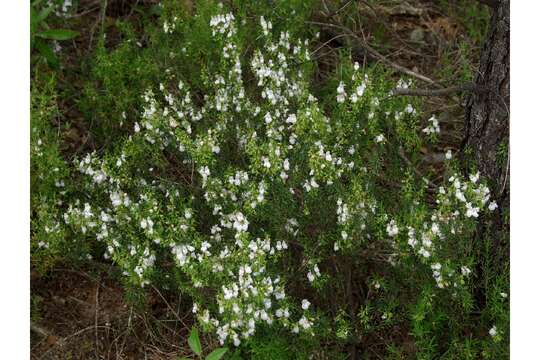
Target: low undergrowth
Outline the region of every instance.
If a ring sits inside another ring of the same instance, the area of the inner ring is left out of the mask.
[[[113,50],[106,47],[102,36],[90,61],[83,90],[75,100],[87,132],[84,143],[71,153],[66,146],[73,125],[59,111],[54,73],[35,73],[32,91],[31,147],[32,199],[32,262],[43,273],[60,261],[95,261],[115,264],[132,299],[143,298],[152,287],[189,297],[199,328],[230,349],[224,357],[261,359],[344,358],[359,352],[367,357],[438,359],[500,358],[507,356],[508,329],[507,270],[489,261],[489,235],[481,239],[476,232],[479,221],[499,207],[491,200],[489,187],[473,167],[464,171],[452,151],[446,152],[441,178],[417,171],[425,147],[438,141],[440,127],[437,114],[425,113],[421,102],[391,95],[392,88],[414,86],[412,79],[397,79],[380,65],[359,65],[345,48],[329,79],[322,85],[312,83],[317,66],[312,54],[318,30],[306,26],[314,5],[303,1],[229,3],[167,1],[159,10],[159,24],[146,23],[143,40],[127,23],[118,23],[123,38]],[[479,301],[477,288],[488,289]]]

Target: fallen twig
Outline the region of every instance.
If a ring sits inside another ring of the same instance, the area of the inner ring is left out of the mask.
[[[353,0],[345,0],[341,2],[336,10],[333,11],[328,14],[328,17],[332,17],[339,13],[342,10],[349,5],[352,1]]]
[[[98,330],[98,324],[99,304],[99,291],[100,287],[98,282],[98,285],[96,286],[95,305],[95,317],[94,321],[95,335],[95,345],[94,349],[95,351],[96,359],[99,359],[98,352],[99,341]]]
[[[331,39],[325,42],[310,53],[310,57],[311,57],[328,44],[335,40],[339,39],[339,38],[347,36],[346,34],[341,34],[339,35],[333,36]]]
[[[79,335],[87,331],[94,329],[95,328],[93,325],[82,329],[66,337],[58,339],[48,350],[43,353],[39,359],[42,359],[46,358],[47,354],[52,351],[55,347],[56,346],[64,346],[70,339]],[[113,329],[108,326],[99,326],[96,328],[101,329],[109,329],[114,331],[114,329]],[[31,326],[32,328],[32,324],[31,322]]]
[[[420,89],[398,88],[392,90],[392,95],[395,96],[439,96],[453,94],[458,92],[469,91],[476,91],[478,88],[472,83],[466,83],[464,84],[445,88],[435,89]]]
[[[152,285],[152,287],[158,294],[165,303],[169,309],[180,323],[186,327],[188,326],[184,323],[184,322],[170,305],[165,298],[161,293],[156,287]]]
[[[366,42],[355,33],[351,30],[344,26],[339,25],[330,23],[326,23],[314,21],[307,21],[307,23],[338,29],[345,32],[349,36],[355,39],[357,43],[353,48],[359,48],[366,51],[369,55],[378,60],[397,71],[431,84],[440,88],[441,86],[437,84],[431,79],[412,70],[400,65],[393,62],[373,48]]]
[[[30,324],[30,329],[33,331],[46,338],[50,336],[51,336],[50,332],[47,330],[31,321]]]

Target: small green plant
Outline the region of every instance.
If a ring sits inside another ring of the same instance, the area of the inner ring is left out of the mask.
[[[35,0],[30,2],[30,36],[31,52],[37,51],[38,56],[35,57],[36,61],[43,59],[47,62],[50,67],[54,68],[58,68],[59,62],[54,50],[54,46],[53,41],[62,41],[72,39],[80,34],[76,31],[58,28],[51,28],[47,21],[51,13],[55,10],[56,6],[54,3],[52,4],[45,5],[43,0]]]
[[[40,312],[43,299],[41,296],[35,295],[31,295],[30,300],[30,317],[32,321],[37,322],[42,319],[41,318],[41,314]]]
[[[227,352],[229,348],[223,347],[217,348],[204,357],[203,356],[202,348],[200,340],[197,329],[194,326],[188,339],[188,344],[190,348],[197,357],[198,359],[213,360],[220,360]],[[190,358],[183,357],[181,360],[188,359]]]

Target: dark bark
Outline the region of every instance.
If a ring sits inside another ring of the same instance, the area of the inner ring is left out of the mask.
[[[477,308],[484,309],[487,305],[491,282],[489,278],[495,273],[504,274],[506,265],[509,260],[509,225],[508,216],[510,193],[509,153],[510,59],[509,35],[510,27],[509,0],[500,0],[492,11],[491,24],[482,50],[479,68],[475,81],[476,87],[483,87],[485,91],[471,93],[467,103],[465,118],[466,122],[466,134],[463,144],[465,149],[464,158],[474,160],[481,174],[489,179],[493,199],[497,201],[499,208],[493,212],[487,212],[480,222],[474,242],[478,258],[486,260],[478,261],[475,273],[478,280],[474,293]],[[485,267],[485,263],[490,263],[489,269]]]
[[[499,0],[477,0],[478,2],[491,7],[494,8],[496,8],[499,2]]]
[[[486,91],[470,93],[466,110],[466,122],[467,128],[464,143],[465,149],[472,149],[472,155],[480,172],[490,180],[494,197],[503,205],[508,204],[509,196],[509,157],[507,152],[509,135],[510,81],[510,49],[509,45],[510,37],[510,17],[509,0],[500,0],[492,11],[492,17],[490,27],[482,50],[479,69],[475,81],[476,86],[486,89]]]

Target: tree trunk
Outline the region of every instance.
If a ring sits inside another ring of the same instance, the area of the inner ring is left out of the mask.
[[[465,149],[472,150],[472,155],[481,174],[489,179],[493,196],[499,202],[499,206],[507,206],[509,202],[509,127],[510,77],[510,66],[509,62],[510,52],[510,15],[509,0],[502,0],[492,3],[492,15],[490,27],[482,50],[479,69],[475,82],[478,88],[483,90],[472,93],[468,101],[466,109],[466,135],[464,141]]]
[[[492,274],[505,274],[505,268],[509,261],[509,183],[510,179],[509,168],[509,122],[510,82],[509,45],[510,17],[509,0],[501,0],[493,4],[491,23],[482,50],[479,69],[475,80],[477,91],[473,92],[468,99],[465,116],[466,132],[463,144],[465,149],[464,159],[473,158],[480,173],[488,179],[493,199],[497,201],[499,208],[495,211],[484,216],[477,230],[477,236],[474,240],[477,257],[486,261],[479,261],[476,267],[476,273],[478,281],[474,291],[477,307],[484,310],[487,306],[490,288],[493,284],[489,279]],[[485,262],[490,264],[489,268],[485,267]]]

